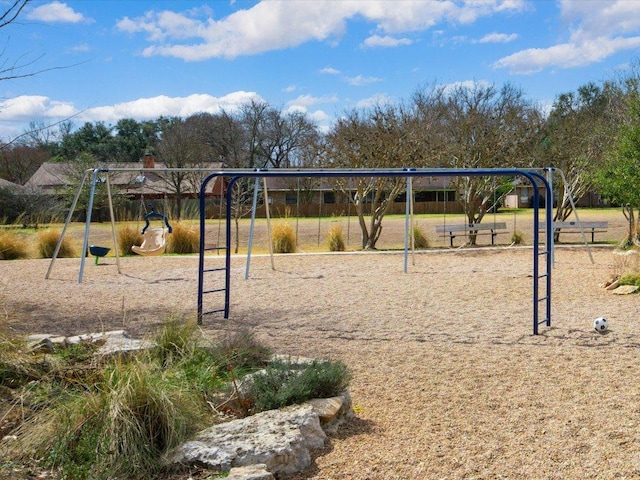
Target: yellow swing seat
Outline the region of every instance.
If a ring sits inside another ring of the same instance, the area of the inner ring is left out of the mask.
[[[154,227],[147,229],[144,233],[144,240],[140,246],[135,245],[131,247],[131,250],[138,255],[151,256],[164,254],[166,250],[166,229],[162,227]]]
[[[142,231],[143,237],[143,243],[139,246],[132,246],[131,249],[134,253],[145,256],[163,255],[166,250],[166,233],[172,233],[172,228],[166,216],[153,210],[145,216],[146,224]],[[163,219],[166,227],[153,227],[149,228],[149,219]]]

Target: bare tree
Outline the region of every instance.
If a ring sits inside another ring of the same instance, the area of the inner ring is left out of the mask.
[[[414,97],[416,109],[424,120],[420,123],[427,126],[424,136],[431,139],[425,150],[431,153],[438,166],[452,168],[528,167],[534,164],[533,150],[539,138],[543,117],[538,108],[524,97],[520,90],[508,84],[499,89],[494,86],[476,83],[472,86],[459,86],[450,91],[438,88]],[[453,185],[459,193],[464,212],[469,223],[480,223],[487,212],[497,207],[496,190],[498,186],[494,177],[455,177]],[[471,244],[476,243],[473,233],[469,238]]]
[[[191,127],[189,119],[185,120],[174,118],[163,122],[162,137],[157,148],[158,158],[169,168],[201,168],[203,163],[210,159],[210,150],[199,138],[197,129]],[[182,199],[185,194],[195,194],[199,191],[199,187],[202,175],[196,172],[182,171],[173,171],[167,173],[163,178],[165,183],[175,197],[175,210],[172,215],[179,220],[182,212]]]
[[[415,151],[411,139],[412,130],[408,127],[407,118],[400,107],[388,106],[376,106],[369,112],[352,111],[342,118],[338,120],[326,137],[325,167],[350,168],[398,168],[410,166],[413,160],[411,153]],[[358,178],[336,181],[336,186],[345,193],[353,204],[357,213],[362,235],[362,249],[374,249],[382,231],[382,221],[397,196],[405,189],[406,179],[401,177],[380,177],[364,178]],[[370,219],[367,223],[367,213]]]

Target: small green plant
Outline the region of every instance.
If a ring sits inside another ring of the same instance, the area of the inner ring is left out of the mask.
[[[28,254],[27,246],[24,238],[13,232],[2,232],[0,235],[0,260],[11,260],[27,258]]]
[[[327,235],[327,240],[329,251],[336,252],[341,251],[345,251],[345,242],[343,232],[341,226],[333,226],[329,231]]]
[[[414,244],[415,249],[426,249],[430,247],[428,239],[420,227],[416,226],[412,228],[412,233]]]
[[[272,244],[274,253],[292,253],[296,251],[296,237],[294,229],[290,224],[282,223],[274,226],[272,232]]]
[[[631,273],[621,276],[619,280],[621,286],[622,285],[628,285],[639,286],[640,288],[640,273]]]
[[[523,242],[523,235],[522,233],[518,231],[514,231],[511,238],[511,243],[514,245],[521,245]]]
[[[186,225],[182,223],[175,223],[172,227],[172,233],[168,235],[168,252],[178,254],[190,254],[197,253],[199,249],[199,233],[197,227],[192,225]]]
[[[118,239],[119,253],[122,255],[133,255],[134,253],[131,248],[133,246],[140,246],[143,241],[143,237],[140,230],[130,225],[124,225],[118,229],[118,233],[117,235]]]
[[[55,229],[47,229],[37,234],[37,244],[38,252],[41,258],[52,258],[61,232]],[[75,256],[75,252],[68,237],[65,237],[60,246],[57,257],[60,258],[70,258]]]
[[[277,360],[268,365],[265,370],[252,375],[246,398],[251,404],[254,411],[263,411],[300,403],[316,398],[324,398],[338,395],[345,391],[349,383],[351,375],[344,363],[339,361],[314,361],[309,363],[300,364]]]

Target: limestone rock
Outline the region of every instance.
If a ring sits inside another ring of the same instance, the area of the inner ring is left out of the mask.
[[[266,464],[257,464],[248,466],[238,467],[231,468],[227,477],[227,480],[274,480],[273,476],[266,468]]]
[[[27,345],[31,353],[54,353],[55,349],[54,345],[48,337],[28,341]]]
[[[84,342],[97,343],[106,342],[110,338],[122,339],[123,338],[130,338],[129,334],[124,330],[115,330],[111,331],[96,333],[91,333],[73,336],[66,339],[69,344],[78,344]]]
[[[639,286],[631,285],[623,285],[616,288],[616,289],[612,291],[613,294],[622,295],[631,294],[637,292],[640,288]]]
[[[347,419],[353,417],[352,402],[349,392],[345,392],[341,395],[336,397],[321,399],[314,399],[307,402],[313,407],[314,411],[318,414],[323,430],[329,433],[335,433],[340,425]]]
[[[311,464],[310,449],[323,447],[326,436],[320,425],[318,416],[310,405],[299,405],[277,410],[262,412],[252,416],[214,426],[200,432],[195,439],[180,446],[168,455],[169,463],[198,464],[215,469],[228,470],[232,467],[252,465],[261,463],[266,465],[266,469],[274,475],[289,475],[303,470]]]
[[[605,289],[610,291],[613,290],[617,289],[620,285],[620,284],[619,280],[615,280],[613,281],[607,285],[606,285]]]
[[[154,346],[153,342],[145,340],[133,339],[123,335],[124,336],[110,336],[104,337],[104,342],[93,355],[96,356],[101,356],[119,353],[125,353],[148,349]]]

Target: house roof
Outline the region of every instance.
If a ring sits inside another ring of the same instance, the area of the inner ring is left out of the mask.
[[[109,175],[110,184],[116,187],[125,194],[149,195],[173,192],[172,183],[167,181],[167,176],[162,171],[167,168],[164,163],[156,162],[153,169],[143,168],[141,163],[111,163],[103,166],[110,170]],[[53,190],[67,186],[72,186],[78,183],[78,170],[75,164],[67,162],[46,162],[38,169],[25,185],[29,187],[37,187],[47,190]],[[216,171],[221,169],[221,162],[205,162],[197,167],[203,169],[202,173],[196,172],[189,172],[181,182],[181,189],[185,194],[196,193],[199,189],[201,181],[206,175],[208,171]],[[216,182],[210,182],[208,189],[211,193],[216,186]]]
[[[20,185],[1,178],[0,179],[0,188],[11,188],[17,190],[22,190],[25,188],[24,187]]]

